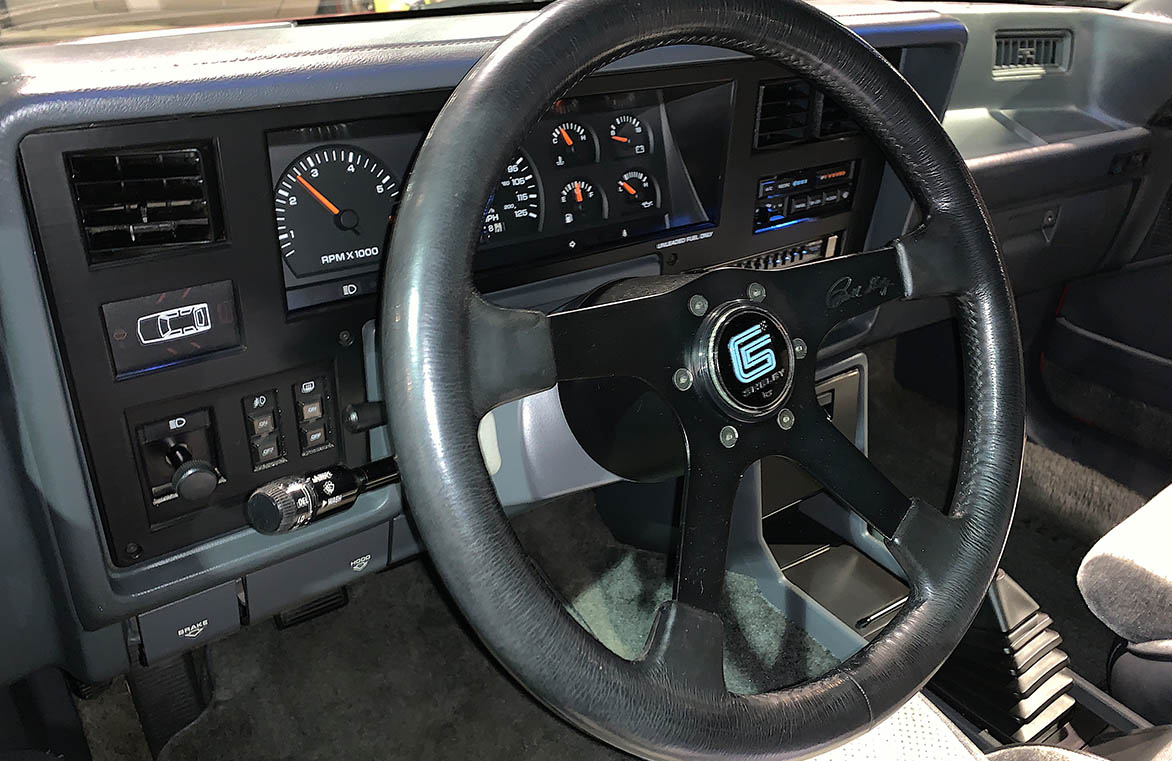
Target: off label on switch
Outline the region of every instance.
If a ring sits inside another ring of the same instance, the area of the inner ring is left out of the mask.
[[[297,420],[302,454],[310,453],[330,445],[329,434],[329,417],[325,405],[327,391],[324,378],[310,378],[294,384],[293,390],[297,405]]]
[[[250,448],[254,469],[280,460],[283,455],[280,439],[277,433],[280,412],[275,388],[245,396],[242,400],[245,426],[250,440]]]

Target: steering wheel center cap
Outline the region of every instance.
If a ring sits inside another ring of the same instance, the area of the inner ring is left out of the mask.
[[[781,407],[789,393],[792,383],[794,357],[791,339],[781,322],[770,312],[757,304],[746,302],[733,302],[713,311],[701,335],[699,364],[717,402],[733,416],[746,421],[769,416]]]

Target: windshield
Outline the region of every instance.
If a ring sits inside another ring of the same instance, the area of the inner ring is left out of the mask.
[[[390,14],[402,12],[464,12],[504,5],[537,5],[529,0],[329,0],[0,0],[0,45],[60,41],[93,36],[210,25],[218,25],[376,14]]]

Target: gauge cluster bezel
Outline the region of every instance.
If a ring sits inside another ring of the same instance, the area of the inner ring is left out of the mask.
[[[401,179],[406,177],[420,140],[451,91],[437,90],[194,114],[32,132],[21,141],[20,160],[42,276],[49,297],[56,343],[59,348],[111,564],[122,567],[143,563],[240,528],[244,519],[238,496],[260,482],[248,454],[239,393],[287,386],[287,381],[309,367],[332,377],[337,395],[336,411],[367,397],[362,374],[362,328],[377,316],[378,272],[355,277],[356,297],[291,311],[274,221],[273,187],[283,168],[310,146],[290,145],[281,160],[269,161],[274,133],[339,124],[366,124],[407,144],[400,167],[377,154]],[[576,96],[676,87],[701,89],[733,83],[732,136],[728,149],[696,152],[722,180],[719,226],[619,240],[570,254],[540,239],[514,263],[478,269],[474,274],[477,287],[486,294],[579,273],[588,279],[597,268],[656,257],[667,274],[713,266],[846,230],[839,248],[853,251],[863,244],[883,167],[882,158],[862,135],[763,152],[751,149],[758,82],[779,76],[770,64],[746,60],[606,74],[589,78],[574,89]],[[223,210],[223,237],[215,243],[193,247],[146,250],[133,260],[96,264],[87,257],[71,194],[67,157],[72,152],[184,145],[208,146]],[[224,280],[235,284],[241,346],[128,377],[118,377],[102,317],[102,305]],[[229,422],[217,433],[228,483],[209,506],[163,521],[143,499],[134,447],[134,422],[145,416],[152,420],[208,406],[225,411],[215,419]],[[853,210],[781,230],[752,235],[758,177],[861,158]],[[264,480],[341,462],[358,465],[368,454],[365,437],[341,433],[335,449],[290,460],[264,473]],[[368,136],[318,130],[317,142],[351,142]],[[680,112],[681,123],[702,115],[702,102]],[[334,287],[335,281],[308,285]],[[545,193],[561,189],[547,183]]]
[[[533,174],[523,189],[528,207],[518,210],[515,197],[500,203],[496,193],[489,202],[475,269],[483,273],[584,256],[601,249],[718,225],[724,174],[691,154],[703,152],[723,155],[729,140],[734,85],[729,80],[574,95],[556,101],[547,116],[536,125],[518,152]],[[330,122],[268,132],[267,138],[274,207],[274,233],[278,247],[288,249],[287,203],[281,201],[291,193],[288,177],[305,169],[296,165],[308,153],[336,147],[361,151],[386,168],[402,186],[431,117],[419,115]],[[287,309],[294,311],[373,293],[387,245],[365,262],[328,261],[349,237],[337,228],[340,215],[329,212],[329,203],[310,188],[297,188],[302,201],[317,213],[307,222],[317,238],[329,242],[307,258],[321,257],[322,264],[309,272],[283,265]],[[625,201],[620,183],[633,172],[648,178],[649,197],[635,206]],[[686,100],[696,101],[687,119],[671,118],[673,109]],[[526,177],[510,179],[507,172],[500,178],[497,194],[513,192],[508,183],[524,181]],[[375,247],[375,237],[368,231],[362,246]],[[569,197],[589,188],[580,202]],[[522,213],[522,220],[507,212]]]

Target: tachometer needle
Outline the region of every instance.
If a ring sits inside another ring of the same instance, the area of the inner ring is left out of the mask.
[[[630,185],[624,181],[620,181],[620,185],[623,190],[632,196],[637,195],[637,191]]]
[[[567,146],[571,146],[574,144],[572,139],[568,133],[563,127],[559,127],[559,132],[563,140]]]
[[[297,175],[297,179],[311,194],[318,202],[335,216],[339,215],[342,212],[322,194],[315,188],[301,175]]]
[[[574,187],[574,191],[575,199],[577,203],[581,204],[584,200],[583,195],[580,184],[581,183],[575,182]]]

